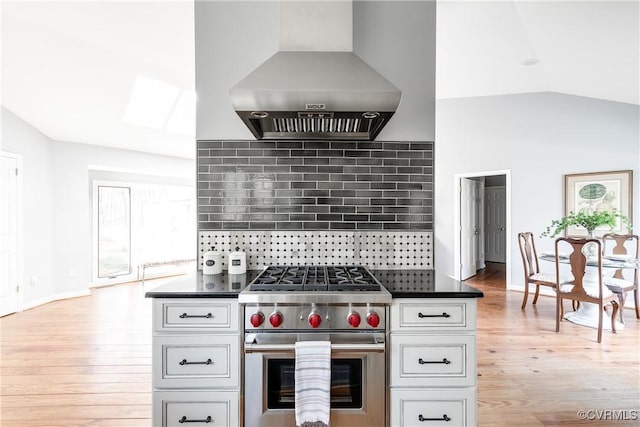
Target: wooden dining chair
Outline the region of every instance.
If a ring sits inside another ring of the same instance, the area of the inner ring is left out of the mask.
[[[599,344],[602,339],[602,333],[603,313],[605,305],[610,303],[613,307],[611,318],[611,332],[616,333],[615,320],[619,307],[616,295],[604,285],[602,274],[602,243],[596,239],[585,239],[560,237],[555,240],[556,268],[556,276],[559,277],[560,271],[560,264],[559,259],[560,249],[570,248],[569,262],[571,271],[574,278],[570,283],[557,283],[556,294],[556,332],[559,332],[560,321],[564,315],[563,300],[568,299],[576,301],[595,304],[599,307],[597,340]],[[582,249],[588,244],[595,244],[597,249],[597,278],[594,286],[584,286],[584,280],[587,267],[587,258]]]
[[[620,306],[620,321],[624,324],[624,318],[623,314],[625,305],[626,295],[629,291],[634,291],[634,299],[636,318],[640,320],[639,302],[638,277],[639,275],[637,267],[633,271],[633,277],[631,281],[624,277],[622,269],[617,269],[612,277],[604,277],[604,283],[618,298]],[[638,235],[628,234],[616,234],[611,233],[603,235],[603,255],[629,255],[638,260],[640,253],[640,243]]]
[[[556,281],[556,277],[552,274],[544,273],[540,271],[538,257],[535,245],[534,236],[532,232],[522,232],[518,234],[518,241],[524,269],[524,283],[525,285],[523,303],[522,301],[521,309],[525,308],[528,299],[529,291],[529,285],[536,285],[535,292],[532,304],[536,304],[539,294],[540,286],[545,286],[555,290],[557,288]],[[560,279],[561,284],[569,281],[563,275]]]

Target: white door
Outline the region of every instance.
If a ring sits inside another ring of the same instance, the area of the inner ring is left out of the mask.
[[[484,226],[484,191],[485,185],[484,181],[474,181],[476,186],[474,194],[475,194],[475,202],[474,206],[476,219],[476,227],[477,231],[476,236],[477,249],[476,254],[476,270],[484,269],[486,267],[485,260],[485,249]]]
[[[0,155],[0,316],[18,311],[18,214],[18,182],[17,178],[18,168],[18,162],[16,158]]]
[[[461,236],[460,243],[461,253],[460,257],[461,263],[461,280],[464,280],[476,274],[477,269],[478,249],[478,233],[479,235],[477,202],[478,196],[476,182],[467,178],[461,178],[460,183],[461,186],[460,191],[460,204]]]
[[[506,191],[505,187],[491,187],[485,189],[485,241],[486,261],[501,263],[506,263]]]

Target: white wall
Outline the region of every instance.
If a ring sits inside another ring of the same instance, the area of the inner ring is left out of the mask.
[[[434,141],[436,4],[432,1],[354,1],[353,6],[353,51],[402,91],[402,98],[397,112],[378,137],[382,141]],[[228,93],[230,88],[279,50],[280,34],[280,1],[247,2],[201,1],[195,4],[196,90],[198,97],[196,127],[197,140],[254,139],[232,108]]]
[[[196,113],[196,140],[245,139],[255,139],[251,133],[242,122],[233,109],[229,97],[229,89],[258,66],[278,51],[280,36],[280,12],[279,3],[274,1],[196,1],[195,6],[195,44],[197,104]]]
[[[532,231],[538,236],[552,220],[563,216],[563,175],[567,174],[632,169],[634,176],[633,222],[637,233],[640,226],[640,106],[554,93],[529,94],[438,100],[436,104],[435,181],[435,269],[453,275],[453,235],[454,175],[458,174],[511,169],[511,229],[508,238],[511,242],[511,285],[522,289],[522,266],[516,242],[517,232]],[[537,237],[538,251],[553,249],[553,239]]]
[[[144,174],[184,177],[195,183],[195,171],[194,160],[155,155],[139,152],[114,149],[83,144],[55,141],[52,160],[54,164],[55,198],[56,211],[54,217],[55,240],[57,249],[55,255],[56,270],[55,279],[58,292],[68,292],[86,288],[91,282],[92,202],[89,164]],[[76,270],[77,278],[69,278],[70,269]]]
[[[376,139],[382,141],[434,141],[435,135],[436,35],[436,1],[353,1],[354,12],[353,37],[354,53],[366,62],[402,91],[401,101],[395,114]]]
[[[2,106],[2,150],[22,155],[23,161],[22,177],[23,181],[23,264],[23,271],[18,273],[21,291],[21,304],[38,300],[54,293],[55,287],[54,277],[55,267],[54,256],[55,252],[53,219],[54,203],[53,167],[51,159],[54,144],[52,140]],[[35,276],[38,284],[32,285],[30,279]]]
[[[32,275],[38,275],[39,283],[35,286],[26,285],[22,304],[27,306],[52,297],[79,294],[87,291],[91,282],[92,228],[91,223],[91,211],[92,201],[90,175],[90,167],[94,167],[134,173],[177,177],[195,183],[195,160],[156,155],[139,152],[66,142],[53,141],[8,111],[3,109],[2,126],[3,150],[22,155],[24,164],[24,278],[27,283]],[[77,277],[69,278],[70,269],[76,270]]]

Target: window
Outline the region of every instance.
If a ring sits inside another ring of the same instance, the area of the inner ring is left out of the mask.
[[[131,230],[130,205],[131,193],[129,188],[123,187],[98,186],[98,278],[109,278],[131,274]]]
[[[196,237],[195,191],[193,186],[156,184],[152,183],[129,183],[94,181],[94,188],[95,216],[94,214],[96,248],[94,280],[97,284],[108,284],[136,280],[139,266],[144,263],[191,259],[195,259]],[[169,275],[175,272],[176,266],[167,265],[156,268],[151,273]]]

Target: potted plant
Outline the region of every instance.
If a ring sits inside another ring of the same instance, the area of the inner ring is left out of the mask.
[[[570,226],[580,226],[586,229],[589,237],[593,239],[596,228],[603,226],[608,226],[611,231],[616,225],[618,218],[631,231],[631,223],[628,217],[614,209],[609,211],[595,211],[588,213],[582,211],[575,213],[571,211],[568,215],[557,220],[553,220],[551,223],[541,235],[541,237],[555,237]]]

